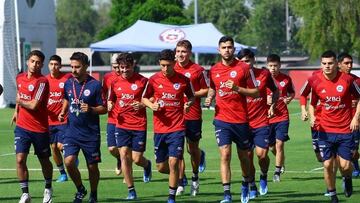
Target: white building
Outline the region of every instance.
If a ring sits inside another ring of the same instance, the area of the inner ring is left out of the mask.
[[[0,97],[0,107],[5,107],[11,104],[15,104],[16,90],[16,76],[20,70],[26,70],[25,57],[31,50],[38,49],[42,51],[47,58],[55,53],[56,47],[56,30],[55,7],[54,1],[48,0],[0,0],[0,82],[4,87],[4,93]],[[46,65],[43,69],[43,73],[47,73],[47,68]]]

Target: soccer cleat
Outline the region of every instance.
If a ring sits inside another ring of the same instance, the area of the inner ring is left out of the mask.
[[[258,195],[258,193],[256,185],[252,187],[250,187],[249,198],[251,199],[255,199]]]
[[[115,169],[115,173],[117,176],[121,175],[122,172],[121,167],[121,162],[118,158],[117,163],[117,165]]]
[[[224,195],[224,199],[219,202],[222,203],[231,203],[232,202],[232,198],[231,195]]]
[[[360,171],[358,170],[354,170],[352,173],[352,177],[357,177],[355,178],[359,177],[360,173]]]
[[[63,182],[68,181],[68,178],[66,173],[64,174],[60,174],[60,175],[56,181],[57,182]]]
[[[280,170],[281,175],[282,174],[285,173],[285,166],[283,165]]]
[[[152,176],[152,172],[151,161],[149,160],[148,164],[149,164],[146,170],[144,167],[143,179],[143,182],[147,183],[151,181]]]
[[[274,174],[273,178],[273,182],[280,182],[280,175],[276,174]]]
[[[29,193],[23,193],[19,201],[19,203],[31,203],[31,195],[30,197]]]
[[[267,180],[265,179],[260,179],[259,187],[260,187],[259,191],[260,195],[266,195],[268,191],[267,182]]]
[[[248,203],[250,198],[249,189],[250,188],[246,186],[242,186],[241,191],[242,189],[241,196],[241,202],[244,203]]]
[[[176,191],[176,196],[178,196],[183,195],[185,190],[185,186],[178,186],[177,190]]]
[[[351,196],[353,191],[352,179],[351,177],[349,178],[343,178],[343,186],[345,197],[349,197]]]
[[[82,203],[82,201],[86,195],[87,194],[87,190],[85,189],[82,191],[78,191],[75,195],[73,202],[74,203]]]
[[[175,203],[177,202],[173,199],[169,199],[168,198],[167,203]]]
[[[337,195],[333,195],[332,197],[331,195],[331,203],[338,203],[339,201]]]
[[[97,201],[94,197],[90,197],[88,203],[97,203]]]
[[[190,193],[191,196],[196,196],[199,192],[199,182],[198,180],[196,181],[192,181]]]
[[[43,195],[43,203],[52,203],[52,196],[53,192],[51,188],[50,189],[46,188],[45,189]]]
[[[328,190],[326,190],[326,192],[324,194],[325,197],[330,197],[330,194]]]
[[[126,200],[136,200],[137,199],[137,195],[135,190],[133,190],[129,192],[127,197]]]
[[[198,170],[201,174],[202,173],[205,171],[206,166],[206,162],[205,155],[206,155],[204,151],[202,150],[201,151],[200,163],[199,165]]]

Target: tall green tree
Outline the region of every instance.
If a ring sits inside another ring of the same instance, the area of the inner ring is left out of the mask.
[[[303,0],[299,1],[290,1],[292,9],[297,16],[302,19],[302,25],[297,35],[297,37],[309,54],[312,59],[316,59],[326,50],[330,49],[338,52],[345,51],[359,56],[360,44],[360,1],[356,0],[345,0],[341,1],[333,0],[322,1],[314,0]]]
[[[112,0],[112,5],[111,9],[110,14],[112,20],[110,24],[102,30],[99,33],[97,38],[100,40],[106,38],[124,30],[129,27],[133,24],[139,19],[148,21],[180,25],[189,23],[191,21],[183,15],[183,9],[184,5],[182,0],[164,0],[160,1],[156,0]]]
[[[95,26],[98,16],[96,12],[92,7],[92,0],[83,0],[79,1],[67,0],[57,0],[56,16],[57,28],[57,41],[58,47],[88,47],[91,42],[92,42],[96,32]]]
[[[275,53],[280,53],[286,49],[286,32],[285,5],[284,0],[274,0],[270,1],[266,0],[257,0],[253,2],[252,7],[251,16],[244,29],[242,30],[241,35],[242,36],[241,41],[246,44],[252,45],[257,47],[259,54],[269,54],[270,52]]]
[[[240,33],[243,28],[248,20],[250,15],[249,10],[245,5],[245,0],[198,0],[198,23],[205,23],[210,22],[214,24],[223,34],[231,36],[237,41],[241,41],[242,37]],[[194,19],[194,1],[189,6],[185,13],[189,18]]]

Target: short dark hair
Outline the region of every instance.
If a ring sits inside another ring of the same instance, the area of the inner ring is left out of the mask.
[[[224,36],[220,38],[218,43],[220,46],[220,43],[224,43],[229,41],[233,44],[231,45],[234,45],[234,41],[232,37],[228,36]]]
[[[337,58],[338,62],[342,62],[345,58],[349,58],[349,59],[353,60],[352,56],[349,54],[345,52],[343,52],[339,54]]]
[[[84,65],[89,65],[89,61],[88,57],[85,53],[81,52],[74,52],[70,58],[70,60],[76,60],[81,62],[83,66]]]
[[[175,61],[175,54],[173,50],[169,49],[165,49],[161,51],[159,55],[159,60]]]
[[[117,56],[116,61],[119,64],[132,64],[130,65],[134,64],[134,58],[132,54],[130,53],[121,53]]]
[[[32,56],[36,56],[40,58],[41,62],[44,62],[45,59],[45,55],[39,50],[34,50],[32,51],[28,54],[27,59],[28,61]]]
[[[253,53],[250,49],[246,48],[244,49],[242,49],[238,52],[237,57],[239,60],[245,57],[247,57],[253,59],[255,55],[254,56],[254,51]]]
[[[334,58],[336,60],[337,57],[336,56],[335,52],[331,51],[333,50],[328,50],[324,52],[323,52],[321,56],[321,58]]]
[[[188,40],[181,40],[177,43],[176,47],[183,47],[191,51],[192,49],[192,45],[190,41]]]
[[[60,65],[62,62],[62,60],[60,56],[56,55],[52,55],[49,60],[50,61],[54,60],[55,61],[59,62]]]
[[[271,54],[267,56],[267,63],[272,62],[276,62],[280,63],[281,62],[280,57],[279,55],[275,54]]]

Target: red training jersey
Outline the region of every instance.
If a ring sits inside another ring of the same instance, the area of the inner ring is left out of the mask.
[[[317,76],[312,76],[309,80],[312,90],[312,96],[311,105],[315,106],[319,100],[322,107],[320,116],[319,131],[323,132],[332,133],[347,134],[351,132],[350,128],[350,124],[352,119],[352,114],[351,110],[352,106],[352,96],[359,98],[360,91],[359,87],[355,82],[353,78],[349,75],[344,73],[338,72],[336,76],[333,80],[328,80],[322,73]]]
[[[104,95],[105,95],[105,99],[103,100],[107,101],[109,98],[109,90],[113,81],[118,77],[120,77],[116,74],[117,73],[113,71],[108,73],[107,73],[104,75],[103,82],[102,86]],[[116,124],[117,122],[116,117],[118,113],[117,114],[118,108],[118,106],[115,106],[112,110],[108,112],[108,123],[112,124]],[[105,105],[107,105],[106,101],[105,103],[104,101]]]
[[[215,98],[216,102],[215,109],[215,119],[231,123],[248,123],[248,118],[246,96],[241,94],[226,87],[225,84],[228,80],[234,81],[234,85],[245,88],[249,86],[251,88],[255,88],[255,79],[251,69],[246,63],[235,60],[228,66],[227,66],[219,62],[213,66],[210,70],[209,75],[210,83],[210,87],[216,91],[216,95]],[[252,87],[247,83],[250,78],[252,81]]]
[[[280,73],[275,77],[273,77],[275,83],[279,90],[279,98],[277,102],[274,107],[274,117],[270,118],[269,122],[270,124],[279,122],[289,120],[289,115],[287,105],[284,101],[285,98],[290,94],[291,94],[295,93],[292,81],[290,77],[289,76],[282,73]],[[268,96],[269,95],[273,94],[269,91],[268,92]]]
[[[36,110],[30,110],[25,108],[19,105],[19,108],[17,120],[17,126],[33,132],[43,133],[48,131],[48,115],[47,106],[49,91],[49,85],[48,80],[44,76],[40,74],[31,76],[30,78],[27,77],[27,73],[21,73],[16,77],[18,95],[22,101],[28,101],[35,100],[40,101]]]
[[[49,73],[46,77],[49,83],[49,95],[47,107],[48,111],[48,119],[49,125],[59,125],[66,124],[67,122],[67,116],[66,114],[63,122],[58,121],[58,116],[60,113],[62,109],[64,94],[64,86],[65,82],[68,78],[72,77],[71,74],[67,73],[60,73],[60,75],[56,78],[52,77]]]
[[[159,104],[160,108],[158,111],[153,112],[154,133],[169,133],[179,131],[185,129],[184,120],[184,94],[188,97],[193,97],[193,90],[190,82],[188,78],[181,74],[176,72],[173,76],[169,77],[164,76],[161,72],[159,72],[150,77],[143,98],[149,98],[154,97],[155,101]]]
[[[117,109],[116,123],[116,127],[119,128],[131,130],[137,130],[142,131],[146,130],[147,125],[146,114],[146,108],[143,108],[137,111],[130,105],[135,101],[141,102],[142,95],[146,85],[148,79],[138,73],[134,73],[133,77],[126,79],[120,76],[114,79],[111,85],[110,91],[109,100],[113,101]]]
[[[175,70],[176,71],[182,74],[188,78],[189,78],[195,92],[199,91],[201,89],[207,89],[209,85],[208,84],[207,73],[206,73],[204,68],[199,65],[194,63],[190,60],[189,62],[185,67],[181,67],[177,62],[174,68]],[[195,97],[194,103],[190,108],[189,112],[185,113],[185,119],[188,120],[200,120],[202,117],[201,102],[201,98],[197,97],[196,99]],[[185,98],[185,102],[187,102],[188,101],[186,97]]]
[[[257,86],[259,90],[260,95],[258,98],[246,97],[247,101],[247,105],[249,117],[249,124],[252,129],[254,129],[262,127],[269,125],[268,110],[269,108],[267,104],[267,88],[269,88],[272,92],[276,91],[277,88],[272,78],[270,73],[267,69],[263,68],[260,69],[256,68],[252,68],[256,81]]]

